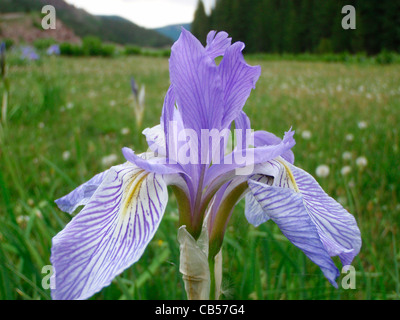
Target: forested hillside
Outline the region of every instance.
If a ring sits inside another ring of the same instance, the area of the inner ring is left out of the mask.
[[[95,36],[99,38],[103,41],[107,41],[122,44],[132,44],[140,46],[162,47],[171,45],[172,41],[167,37],[153,30],[143,28],[123,18],[111,16],[98,16],[92,15],[85,11],[77,8],[69,4],[62,0],[0,0],[0,13],[19,12],[41,12],[41,8],[47,4],[53,5],[56,9],[57,17],[79,37],[91,36]]]

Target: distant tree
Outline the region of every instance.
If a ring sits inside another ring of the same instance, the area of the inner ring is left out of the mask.
[[[381,22],[382,26],[382,40],[381,47],[390,51],[400,51],[400,1],[393,1],[383,0],[383,5],[384,3]]]
[[[192,24],[191,27],[191,31],[204,45],[206,42],[206,37],[208,33],[210,30],[210,20],[205,11],[204,5],[202,1],[203,0],[199,0],[198,3],[197,8],[194,15],[194,19]]]

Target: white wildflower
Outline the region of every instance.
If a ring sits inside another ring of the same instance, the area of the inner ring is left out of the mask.
[[[362,156],[360,158],[359,156],[356,160],[356,165],[361,168],[365,167],[368,163],[367,159],[365,158],[367,157]]]
[[[21,215],[17,217],[16,220],[18,224],[23,224],[28,222],[30,218],[29,216],[25,215]]]
[[[62,155],[63,160],[65,161],[69,160],[71,155],[70,151],[66,150],[68,151],[64,151]]]
[[[323,164],[324,165],[319,165],[316,169],[316,175],[319,177],[325,178],[326,177],[329,175],[330,171],[329,167],[327,165]]]
[[[350,160],[352,157],[352,153],[349,151],[345,151],[344,153],[343,151],[342,158],[344,160]]]
[[[363,129],[367,128],[368,124],[367,126],[367,122],[363,121],[359,121],[358,123],[358,127],[359,129]]]
[[[310,139],[312,135],[310,131],[308,130],[304,130],[301,134],[302,138],[306,140],[309,140]]]
[[[341,174],[344,176],[348,175],[351,171],[351,167],[349,166],[344,166],[341,170]]]
[[[105,167],[109,167],[113,165],[118,159],[117,155],[113,154],[110,154],[110,155],[103,157],[101,161],[103,166]]]
[[[130,132],[129,128],[125,128],[127,127],[121,129],[121,133],[122,135],[126,135],[130,133]]]
[[[347,141],[353,141],[354,139],[354,135],[350,133],[351,134],[347,134],[345,138]]]

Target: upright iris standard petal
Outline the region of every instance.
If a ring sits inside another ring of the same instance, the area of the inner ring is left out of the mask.
[[[260,75],[262,69],[258,66],[250,66],[245,62],[242,53],[245,44],[238,42],[231,45],[225,33],[218,33],[212,41],[214,34],[210,33],[208,39],[208,45],[205,49],[198,40],[187,31],[183,29],[180,39],[173,45],[171,52],[170,68],[171,83],[175,94],[178,106],[181,112],[185,127],[193,129],[200,133],[201,129],[226,129],[234,119],[238,116]],[[213,60],[218,55],[224,55],[221,63],[217,66]]]
[[[262,207],[265,215],[264,220],[272,219],[277,224],[288,239],[305,252],[310,259],[319,265],[332,284],[333,269],[329,268],[326,256],[339,256],[343,265],[349,265],[360,250],[361,244],[360,232],[354,217],[349,213],[338,203],[326,194],[312,176],[281,158],[278,158],[265,164],[263,168],[257,168],[258,172],[272,178],[273,182],[264,183],[255,179],[258,175],[252,177],[249,181],[249,186],[252,194]],[[256,226],[260,220],[260,212],[256,210],[256,216],[247,219]],[[318,241],[322,246],[324,253],[322,253]],[[309,245],[307,238],[313,242]],[[314,247],[315,251],[310,250]]]
[[[235,122],[235,129],[238,136],[236,137],[240,145],[237,145],[236,148],[240,150],[244,150],[249,147],[248,141],[250,140],[248,136],[251,132],[251,129],[250,120],[246,114],[244,113],[246,112],[241,111],[238,117],[236,117]]]
[[[218,68],[222,83],[222,88],[224,95],[223,99],[224,105],[224,113],[222,121],[222,128],[228,127],[230,123],[238,117],[242,109],[250,94],[251,90],[255,88],[255,85],[261,73],[261,66],[251,66],[246,63],[243,56],[242,51],[244,48],[244,44],[240,42],[236,42],[225,51],[224,56]]]
[[[79,206],[87,204],[89,200],[95,192],[104,179],[109,170],[103,172],[96,175],[88,181],[77,188],[65,196],[55,201],[59,208],[64,212],[73,213]]]
[[[183,29],[180,37],[171,48],[170,67],[170,77],[177,104],[182,116],[183,122],[186,128],[194,129],[200,138],[201,133],[201,129],[215,128],[219,129],[222,119],[224,110],[220,107],[223,105],[223,96],[220,77],[217,67],[213,61],[206,53],[205,49],[197,39],[189,32]]]
[[[206,54],[212,59],[214,59],[219,56],[222,56],[227,48],[231,45],[231,38],[229,38],[227,33],[223,31],[217,33],[216,31],[210,31],[207,36]]]
[[[158,227],[164,212],[168,198],[167,188],[162,176],[153,173],[149,173],[131,164],[125,164],[110,168],[101,184],[82,211],[58,234],[53,239],[51,261],[55,271],[56,287],[52,292],[53,299],[85,299],[89,297],[111,283],[113,278],[139,259]]]

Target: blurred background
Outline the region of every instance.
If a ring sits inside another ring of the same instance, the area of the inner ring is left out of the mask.
[[[60,211],[53,202],[109,166],[125,162],[120,149],[126,145],[139,152],[147,150],[142,129],[158,124],[164,97],[169,85],[168,59],[171,45],[177,40],[182,26],[191,31],[204,43],[209,30],[225,30],[234,40],[246,43],[245,57],[248,64],[261,66],[262,74],[244,109],[249,116],[255,130],[264,129],[280,136],[291,127],[296,131],[295,164],[311,173],[326,191],[355,216],[362,234],[363,246],[353,264],[356,271],[356,289],[347,289],[341,284],[346,272],[338,279],[339,289],[331,287],[320,270],[289,242],[271,221],[256,228],[248,224],[243,214],[244,203],[239,204],[230,221],[223,248],[224,270],[223,299],[400,299],[400,293],[400,169],[399,160],[400,82],[400,1],[234,0],[0,0],[1,123],[0,128],[0,299],[51,299],[43,267],[50,264],[51,239],[70,221],[71,216]],[[90,299],[186,299],[179,269],[179,248],[177,240],[178,213],[173,193],[160,228],[141,260],[115,279],[112,284]],[[43,29],[42,20],[48,14],[40,12],[46,4],[56,8],[56,29]],[[344,30],[342,7],[351,4],[355,9],[356,28]],[[335,261],[341,271],[339,259]]]

